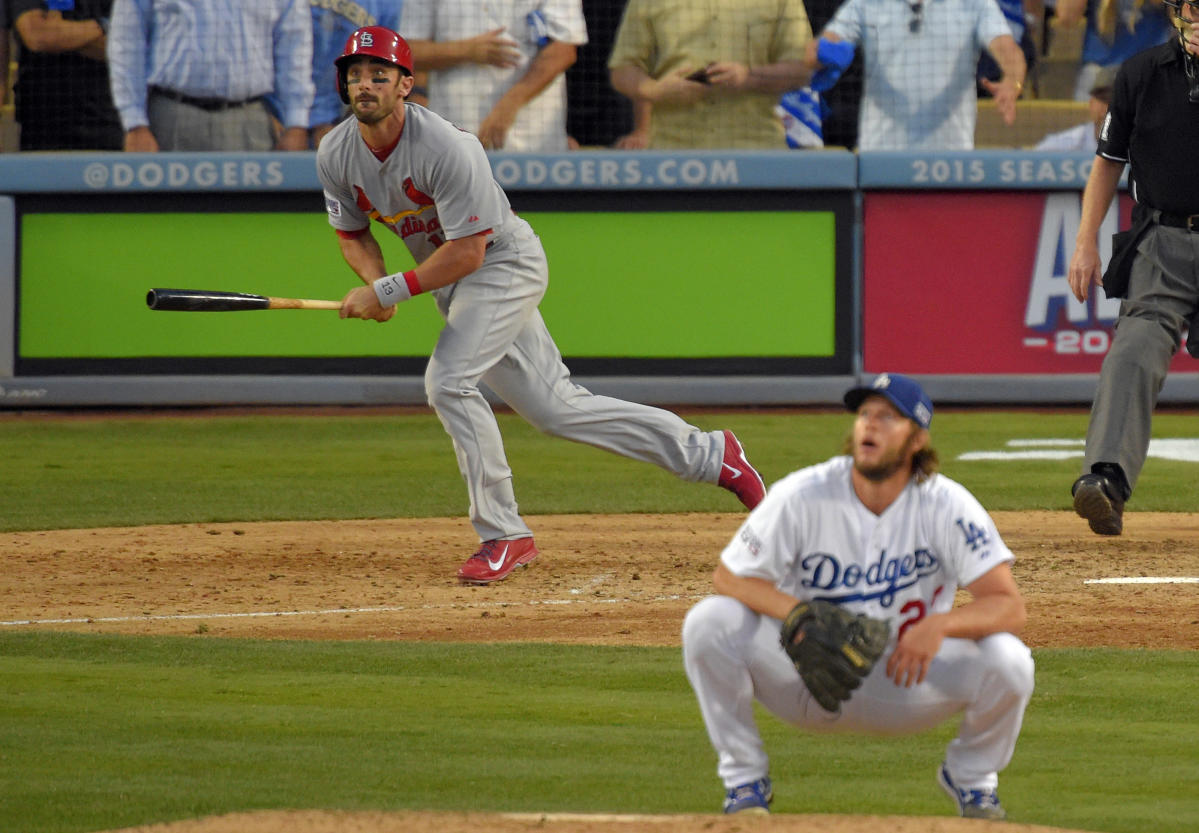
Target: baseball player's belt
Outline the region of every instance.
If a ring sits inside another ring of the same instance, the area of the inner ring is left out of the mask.
[[[150,86],[150,92],[156,95],[210,112],[241,108],[262,101],[265,96],[258,96],[236,101],[219,98],[196,97],[158,86]]]

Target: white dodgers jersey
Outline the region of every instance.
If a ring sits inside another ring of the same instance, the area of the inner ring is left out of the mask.
[[[852,458],[843,456],[794,472],[776,483],[722,553],[721,560],[734,575],[764,579],[801,600],[826,599],[861,614],[892,620],[894,635],[905,622],[952,609],[956,590],[973,582],[997,565],[1014,559],[987,512],[962,485],[937,473],[921,483],[911,480],[896,500],[879,516],[867,509],[858,498],[851,483]]]

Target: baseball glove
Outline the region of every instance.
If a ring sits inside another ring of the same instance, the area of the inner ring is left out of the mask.
[[[792,609],[782,624],[780,638],[782,646],[794,664],[810,693],[826,711],[837,712],[841,703],[850,699],[853,691],[870,672],[884,651],[890,635],[890,622],[848,612],[827,600],[802,601]]]

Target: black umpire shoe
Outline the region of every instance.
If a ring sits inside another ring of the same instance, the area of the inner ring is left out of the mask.
[[[1120,535],[1122,531],[1122,518],[1125,499],[1119,496],[1120,490],[1108,477],[1099,473],[1090,473],[1081,475],[1072,486],[1073,505],[1077,514],[1087,520],[1092,531],[1101,535]]]

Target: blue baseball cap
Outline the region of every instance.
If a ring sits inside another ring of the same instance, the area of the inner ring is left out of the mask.
[[[864,399],[869,395],[876,394],[884,396],[903,414],[925,430],[930,426],[933,414],[933,403],[917,381],[901,374],[881,373],[867,386],[854,387],[845,394],[844,401],[849,410],[856,412]]]

